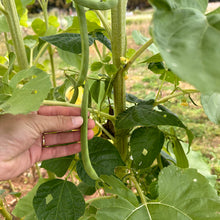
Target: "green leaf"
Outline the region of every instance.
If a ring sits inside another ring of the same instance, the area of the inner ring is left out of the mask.
[[[155,6],[159,9],[171,10],[181,8],[189,8],[196,9],[204,13],[206,12],[206,9],[208,5],[208,0],[193,0],[195,1],[187,0],[150,0],[149,2]]]
[[[149,58],[145,59],[147,60],[142,61],[142,63],[146,63],[144,62],[149,63],[154,63],[163,62],[163,58],[161,57],[160,53],[158,53],[154,55]]]
[[[12,212],[13,215],[20,218],[25,218],[25,220],[37,220],[37,218],[34,210],[33,203],[33,199],[39,186],[49,180],[40,178],[38,181],[38,182],[30,192],[25,196],[20,199],[16,205],[16,206]]]
[[[92,97],[97,104],[99,100],[100,90],[100,84],[101,84],[100,80],[96,80],[96,82],[95,80],[91,86],[90,91]]]
[[[139,203],[137,198],[135,194],[130,189],[126,187],[124,183],[123,183],[117,178],[113,176],[109,176],[103,175],[101,177],[104,181],[105,182],[104,189],[106,193],[110,193],[113,194],[118,195],[123,198],[127,200],[132,204],[137,207],[139,206]]]
[[[113,64],[105,64],[104,67],[106,71],[106,73],[110,76],[115,75],[117,72],[117,67]]]
[[[80,70],[81,64],[81,55],[74,53],[62,50],[63,49],[57,48],[58,53],[60,57],[63,61],[69,65],[76,67],[79,71]]]
[[[220,93],[210,93],[208,94],[202,94],[201,98],[201,102],[204,110],[206,114],[210,120],[211,121],[216,124],[220,124]]]
[[[137,45],[143,45],[150,39],[144,36],[138,31],[134,30],[136,31],[132,31],[132,36],[134,40]],[[148,50],[152,52],[154,53],[152,54],[156,54],[160,52],[159,51],[156,45],[154,44],[152,44],[152,45],[148,47]]]
[[[103,65],[103,63],[101,62],[93,62],[91,65],[91,71],[97,71],[101,69]]]
[[[107,47],[110,51],[112,50],[111,46],[111,42],[104,34],[100,32],[96,32],[95,34],[95,38],[93,39],[97,40]]]
[[[140,127],[142,128],[138,128],[132,132],[131,138],[130,140],[131,154],[133,158],[134,166],[138,169],[149,167],[160,153],[164,143],[164,134],[156,127]]]
[[[48,20],[49,24],[50,25],[56,28],[58,28],[60,25],[58,21],[58,18],[55,16],[51,16],[53,15],[49,16]]]
[[[103,27],[102,27],[99,19],[94,11],[90,11],[90,10],[86,12],[86,17],[88,33],[90,33],[98,30],[100,31],[104,31]],[[70,25],[66,31],[66,32],[71,33],[79,33],[80,31],[78,18],[77,16],[73,16],[75,17],[71,18],[72,20],[71,27]]]
[[[200,151],[193,151],[192,148],[188,154],[187,152],[188,150],[188,144],[184,143],[181,143],[184,149],[185,153],[187,153],[187,160],[188,158],[189,164],[189,168],[193,168],[198,170],[199,173],[206,177],[209,181],[209,183],[213,186],[211,187],[215,187],[217,176],[211,174],[211,167],[206,163],[202,154]]]
[[[165,220],[169,219],[188,220],[218,220],[220,217],[219,206],[220,208],[220,200],[215,191],[209,184],[208,180],[194,169],[182,169],[174,166],[170,166],[163,169],[160,174],[158,183],[159,185],[159,193],[158,202],[148,203],[149,210],[151,214],[152,219],[156,219]]]
[[[78,186],[77,187],[82,194],[85,195],[92,195],[96,192],[96,188],[87,184],[84,182],[80,182]]]
[[[47,182],[41,185],[38,189],[33,201],[33,205],[36,213],[39,220],[48,219],[59,220],[57,219],[76,220],[81,216],[82,216],[85,210],[85,202],[83,197],[80,192],[75,185],[71,182],[59,179],[55,179]]]
[[[33,30],[38,36],[42,36],[46,33],[47,29],[46,28],[46,24],[42,19],[38,18],[37,18],[32,22],[31,26]]]
[[[5,32],[9,32],[9,29],[7,21],[4,15],[0,15],[0,33]]]
[[[153,37],[155,42],[159,48],[161,55],[170,69],[182,79],[187,81],[203,92],[219,92],[220,88],[219,86],[220,82],[218,62],[220,58],[220,44],[218,40],[220,37],[220,28],[219,23],[220,19],[220,15],[216,14],[207,16],[204,15],[208,1],[206,0],[197,0],[193,1],[189,0],[181,0],[175,1],[171,0],[167,1],[163,0],[151,0],[151,2],[156,8],[153,20]]]
[[[92,165],[95,170],[99,176],[102,175],[114,175],[114,171],[115,167],[124,165],[124,163],[121,158],[117,150],[113,144],[107,140],[97,137],[95,137],[91,140],[89,140],[89,154]],[[81,153],[80,155],[80,159],[77,163],[77,172],[81,180],[88,184],[89,185],[93,186],[95,185],[95,181],[94,181],[88,176],[83,167],[83,164],[81,158]]]
[[[49,36],[41,37],[42,40],[54,45],[63,50],[66,51],[78,54],[82,53],[81,52],[81,38],[80,34],[68,33],[61,33],[63,34],[58,34]],[[89,44],[90,46],[93,44],[94,40],[90,35],[89,37]]]
[[[75,156],[76,155],[72,155],[70,156],[58,158],[55,158],[48,160],[42,162],[41,167],[52,172],[56,174],[56,176],[60,177],[64,176],[71,164]]]
[[[181,122],[179,118],[172,113],[164,111],[158,111],[154,109],[152,104],[149,104],[145,102],[144,102],[139,103],[139,104],[129,108],[118,116],[116,122],[116,127],[120,129],[128,129],[132,128],[136,126],[149,126],[168,125],[180,127],[186,129],[186,126]]]
[[[189,163],[185,153],[182,146],[180,142],[176,137],[174,141],[173,142],[173,146],[172,144],[174,154],[176,158],[176,165],[179,167],[183,168],[187,168],[189,167]]]
[[[104,199],[100,198],[99,200],[93,201],[91,205],[95,207],[97,209],[96,218],[96,219],[103,220],[107,219],[110,220],[126,220],[124,219],[131,220],[138,220],[136,219],[145,220],[150,220],[149,216],[145,207],[146,206],[140,205],[139,207],[135,206],[127,200],[119,196],[115,197],[117,198],[110,198]]]
[[[35,67],[30,67],[32,68],[21,71],[14,76],[11,80],[9,84],[10,88],[12,89],[12,93],[10,98],[0,106],[0,107],[3,111],[3,113],[9,113],[14,114],[29,113],[30,111],[34,111],[38,110],[42,102],[47,96],[49,91],[50,91],[51,85],[50,79],[48,74],[45,72]],[[25,81],[24,80],[28,82],[23,85],[20,83]]]

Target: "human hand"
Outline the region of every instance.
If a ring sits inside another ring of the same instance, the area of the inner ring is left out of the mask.
[[[80,109],[78,108],[55,106],[42,106],[37,113],[33,113],[25,115],[15,115],[7,114],[0,116],[0,180],[4,180],[11,179],[19,175],[26,170],[34,165],[36,162],[53,158],[62,157],[74,154],[80,152],[81,148],[79,143],[80,139],[80,128],[83,122],[83,121],[80,115]],[[88,126],[88,139],[91,139],[94,135],[92,129],[95,125],[94,121],[90,119]],[[58,145],[53,147],[44,147],[47,146],[51,146],[53,145]],[[58,146],[63,144],[69,144],[64,146]]]

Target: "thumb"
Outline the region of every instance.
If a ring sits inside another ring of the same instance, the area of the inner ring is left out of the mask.
[[[80,116],[66,116],[60,115],[54,116],[50,116],[36,115],[34,122],[37,128],[40,133],[49,132],[56,132],[69,131],[75,129],[79,129],[83,123],[83,118]]]

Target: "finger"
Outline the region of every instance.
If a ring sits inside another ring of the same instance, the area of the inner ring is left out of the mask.
[[[39,110],[38,109],[38,113],[39,115],[54,116],[58,115],[75,116],[80,116],[81,112],[81,109],[80,108],[72,107],[56,106],[41,106]]]
[[[53,116],[33,115],[32,114],[30,122],[28,123],[34,123],[33,127],[34,126],[41,135],[41,133],[54,132],[59,132],[68,131],[80,128],[83,122],[83,120],[81,116],[65,116],[61,115]]]
[[[80,140],[80,131],[72,131],[74,132],[70,132],[51,134],[45,134],[44,137],[44,146],[58,145],[71,143],[75,142],[79,142]],[[93,130],[88,130],[88,139],[91,139],[94,135],[94,134]]]
[[[90,119],[88,121],[88,129],[93,129],[95,127],[95,123],[94,120]]]
[[[74,143],[76,144],[65,145],[67,146],[61,146],[53,147],[43,148],[42,151],[41,156],[39,161],[47,160],[50,159],[54,158],[63,157],[75,154],[80,152],[81,150],[81,145],[78,143]]]

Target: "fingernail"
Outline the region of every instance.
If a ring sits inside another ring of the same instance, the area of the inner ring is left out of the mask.
[[[80,116],[75,116],[73,117],[72,118],[72,122],[75,128],[76,127],[80,127],[83,123],[83,118]]]

